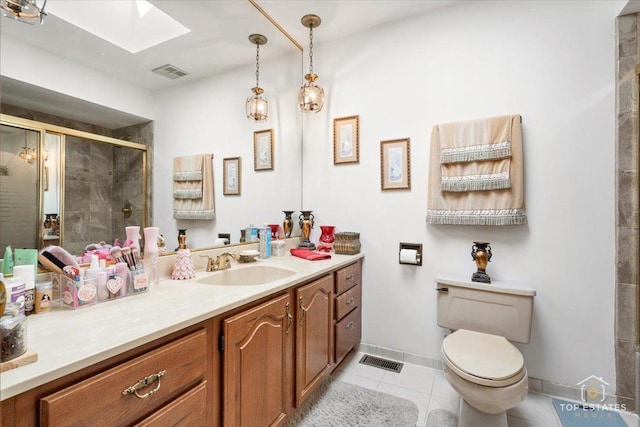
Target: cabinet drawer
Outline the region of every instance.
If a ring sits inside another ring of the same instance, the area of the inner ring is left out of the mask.
[[[206,408],[207,404],[206,387],[206,381],[205,381],[159,410],[151,416],[136,425],[136,427],[156,427],[173,426],[171,427],[183,426],[188,427],[200,425],[206,425]]]
[[[339,320],[356,307],[361,305],[361,296],[362,286],[358,284],[337,297],[336,296],[335,303],[335,319]]]
[[[361,307],[357,307],[335,325],[335,353],[336,363],[339,363],[344,357],[361,339]]]
[[[98,424],[107,425],[121,425],[130,424],[152,413],[182,395],[197,384],[205,381],[206,369],[207,336],[205,330],[200,330],[145,354],[116,367],[45,397],[40,400],[40,422],[42,426],[59,425],[90,426]],[[141,398],[133,394],[123,392],[132,386],[143,382],[148,378],[148,385],[137,390],[139,396],[149,395]],[[164,371],[160,378],[155,381],[150,377]]]
[[[336,285],[335,294],[339,295],[356,285],[361,284],[361,280],[362,272],[361,267],[362,265],[360,261],[355,263],[341,269],[336,272]]]

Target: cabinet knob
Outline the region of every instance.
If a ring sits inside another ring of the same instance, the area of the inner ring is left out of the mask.
[[[350,321],[346,326],[345,328],[348,329],[352,329],[354,326],[354,322],[352,321]]]
[[[166,374],[166,370],[163,370],[155,374],[150,375],[140,380],[135,384],[125,389],[122,393],[124,395],[130,394],[134,394],[139,398],[143,399],[151,396],[157,392],[160,388],[161,384],[161,378]],[[140,390],[154,383],[157,382],[157,386],[152,390],[144,394],[139,394],[139,390]]]
[[[348,306],[353,304],[355,301],[353,297],[349,298],[346,302],[347,307]]]
[[[355,280],[355,276],[352,272],[352,274],[347,275],[346,279],[350,281],[351,282],[353,282]]]

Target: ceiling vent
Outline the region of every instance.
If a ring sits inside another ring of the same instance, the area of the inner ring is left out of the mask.
[[[167,64],[156,68],[151,71],[172,80],[177,79],[184,76],[189,75],[189,73],[174,66],[170,64]]]

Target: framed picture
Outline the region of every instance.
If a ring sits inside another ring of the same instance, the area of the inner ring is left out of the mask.
[[[381,189],[386,190],[411,189],[410,156],[410,138],[403,139],[380,141],[381,160]]]
[[[223,195],[241,195],[241,157],[234,157],[232,158],[224,158],[223,161],[224,168],[223,175]]]
[[[261,170],[274,170],[273,161],[273,129],[268,129],[254,132],[254,170],[258,171]]]
[[[359,163],[359,115],[337,118],[333,122],[333,140],[334,164],[355,163]]]

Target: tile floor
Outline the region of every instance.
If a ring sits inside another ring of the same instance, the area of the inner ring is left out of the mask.
[[[407,399],[415,403],[419,410],[418,427],[426,426],[427,415],[431,410],[441,408],[457,413],[459,398],[457,394],[448,383],[442,371],[417,365],[405,363],[400,373],[389,372],[379,368],[363,365],[358,362],[364,353],[354,352],[338,368],[332,375],[339,380]],[[508,427],[562,427],[549,395],[530,392],[523,402],[508,412]],[[636,427],[640,426],[639,418],[634,414],[626,412],[620,412],[629,427]]]

